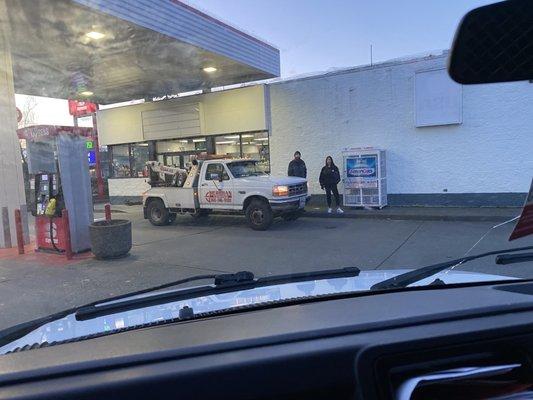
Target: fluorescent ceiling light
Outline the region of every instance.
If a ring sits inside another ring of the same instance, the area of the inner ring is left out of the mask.
[[[255,138],[257,139],[253,139],[256,141],[268,141],[268,138]]]
[[[85,36],[91,39],[97,40],[101,39],[105,37],[105,34],[102,33],[97,31],[91,31],[87,33],[86,34]]]
[[[210,66],[208,67],[203,68],[203,71],[207,73],[213,73],[217,71],[217,68]]]
[[[180,143],[187,143],[190,141],[186,140],[179,140]]]
[[[239,139],[239,135],[231,135],[229,136],[224,136],[225,139]]]
[[[244,134],[243,133],[242,138],[252,138],[255,136],[252,134]]]
[[[83,91],[79,93],[82,96],[88,97],[93,95],[94,93],[92,91],[86,90],[87,91]]]
[[[235,141],[231,141],[232,140],[228,141],[224,141],[216,142],[217,145],[226,145],[235,144]]]
[[[193,142],[196,143],[200,142],[204,142],[206,141],[205,137],[204,139],[193,139]]]

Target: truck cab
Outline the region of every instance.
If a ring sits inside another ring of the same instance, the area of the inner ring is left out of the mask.
[[[198,162],[190,167],[185,179],[166,179],[164,184],[150,182],[152,188],[143,194],[144,215],[153,225],[165,225],[174,221],[177,214],[189,213],[195,217],[202,217],[211,213],[234,214],[244,214],[251,228],[257,230],[267,230],[275,217],[279,216],[286,220],[294,220],[300,215],[304,208],[308,197],[307,182],[305,178],[289,177],[276,177],[262,171],[256,161],[247,159],[212,159]],[[151,177],[161,172],[152,166]]]

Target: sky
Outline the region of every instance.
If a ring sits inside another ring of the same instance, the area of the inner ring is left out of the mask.
[[[331,68],[356,66],[370,63],[370,45],[373,45],[373,61],[377,62],[419,53],[449,48],[458,22],[467,11],[481,5],[495,2],[495,0],[185,0],[191,5],[239,28],[263,39],[279,48],[281,55],[281,73],[283,77],[324,70]]]
[[[188,4],[262,39],[279,48],[281,61],[281,76],[285,77],[337,68],[368,64],[370,60],[370,44],[373,49],[373,63],[395,58],[441,50],[449,48],[458,22],[467,11],[478,6],[494,2],[494,0],[185,0]],[[37,124],[73,125],[65,100],[38,98],[35,114]],[[17,106],[22,109],[27,100],[26,96],[16,95]]]

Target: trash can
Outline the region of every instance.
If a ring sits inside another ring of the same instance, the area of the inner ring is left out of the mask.
[[[93,223],[89,226],[92,251],[97,259],[102,259],[119,258],[128,254],[132,246],[132,237],[131,222],[127,220],[116,219],[112,220],[98,221]]]

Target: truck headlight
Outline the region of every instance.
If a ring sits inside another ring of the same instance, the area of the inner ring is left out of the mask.
[[[288,186],[284,185],[276,185],[275,187],[274,185],[272,192],[273,196],[278,196],[276,197],[284,196],[288,196],[289,194],[289,190]]]

